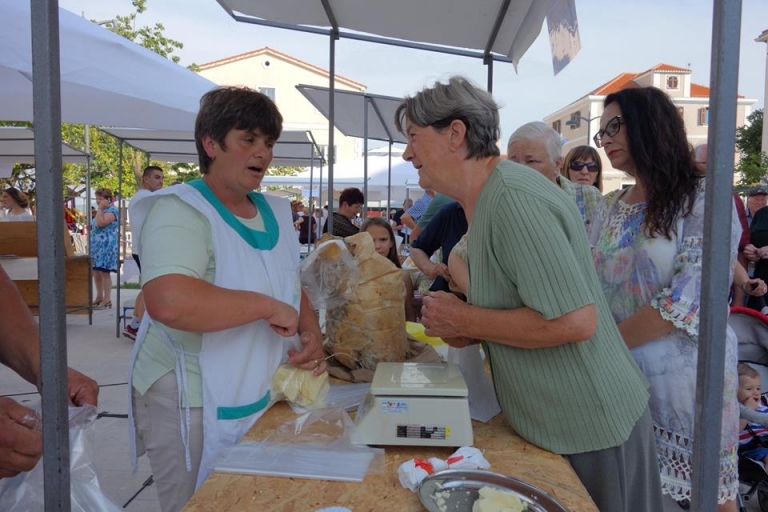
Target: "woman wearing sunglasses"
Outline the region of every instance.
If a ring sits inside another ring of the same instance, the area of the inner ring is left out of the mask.
[[[584,145],[575,147],[569,151],[565,158],[561,174],[573,183],[586,186],[593,186],[602,192],[602,165],[600,157],[597,151],[591,146]]]
[[[635,178],[635,185],[607,195],[597,209],[590,234],[597,274],[619,330],[650,385],[650,408],[652,413],[663,493],[678,501],[690,500],[700,305],[702,247],[704,242],[704,182],[697,170],[688,145],[684,123],[672,101],[659,89],[649,87],[622,90],[606,97],[599,130],[594,139],[596,145],[603,148],[613,167],[624,171]],[[720,456],[718,502],[720,512],[737,510],[735,499],[739,490],[736,456],[738,438],[737,371],[737,340],[730,327],[727,332],[722,432],[719,449]],[[741,230],[737,217],[732,215],[731,262],[733,266]]]

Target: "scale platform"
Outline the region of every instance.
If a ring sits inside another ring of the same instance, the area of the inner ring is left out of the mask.
[[[357,430],[351,441],[357,444],[378,445],[443,446],[454,447],[473,445],[473,436],[468,401],[468,390],[459,367],[451,363],[378,363],[369,393],[358,408],[356,419]]]

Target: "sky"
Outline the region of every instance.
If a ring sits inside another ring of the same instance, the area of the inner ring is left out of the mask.
[[[506,140],[517,127],[529,121],[539,120],[583,96],[623,72],[640,72],[662,63],[691,69],[693,83],[709,85],[713,0],[576,0],[582,50],[557,77],[553,73],[548,39],[545,29],[520,61],[517,74],[511,64],[495,62],[493,92],[500,105],[502,140]],[[137,25],[164,24],[165,35],[184,43],[184,48],[176,53],[182,65],[201,64],[267,46],[326,69],[329,65],[329,45],[327,37],[236,22],[213,0],[147,0],[147,10],[137,18]],[[454,74],[463,74],[485,88],[487,81],[487,70],[480,59],[468,58],[342,39],[336,42],[336,73],[365,84],[369,93],[403,97]],[[768,27],[768,0],[743,0],[739,71],[739,94],[759,101],[752,108],[762,108],[765,96],[766,44],[753,41]],[[58,0],[61,7],[88,18],[101,21],[132,12],[131,0]]]

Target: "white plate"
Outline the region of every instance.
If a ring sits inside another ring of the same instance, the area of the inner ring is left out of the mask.
[[[569,512],[566,508],[553,497],[541,489],[521,480],[508,476],[488,471],[478,470],[446,470],[434,474],[423,480],[419,488],[419,495],[422,503],[429,512],[471,512],[474,503],[478,498],[481,487],[491,487],[514,494],[527,506],[526,512]],[[441,493],[444,501],[442,509],[436,501],[437,493]]]

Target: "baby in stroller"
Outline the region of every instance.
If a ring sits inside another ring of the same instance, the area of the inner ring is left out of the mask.
[[[768,382],[768,317],[752,309],[741,307],[732,307],[728,323],[736,334],[739,341],[739,383],[738,400],[740,404],[741,430],[739,438],[738,461],[739,479],[741,483],[749,487],[748,491],[740,493],[740,510],[745,510],[743,502],[755,500],[761,511],[768,512],[768,472],[765,465],[768,454],[768,417],[768,409],[760,392],[761,381]]]
[[[761,402],[760,386],[761,382],[759,373],[746,363],[739,363],[738,368],[739,381],[738,398],[740,406],[740,418],[739,455],[764,464],[768,463],[768,437],[760,437],[768,434],[768,407]]]

